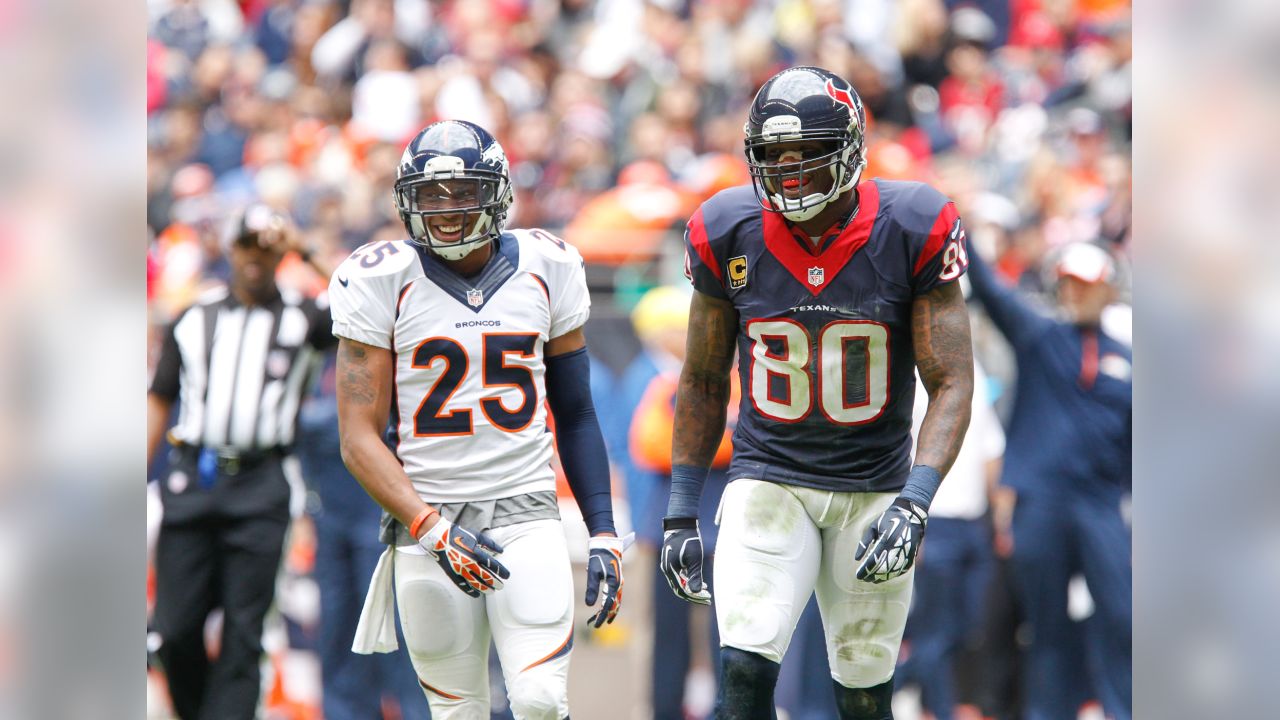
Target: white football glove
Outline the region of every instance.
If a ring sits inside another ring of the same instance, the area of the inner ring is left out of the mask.
[[[864,533],[854,559],[863,561],[855,574],[858,579],[873,583],[881,583],[906,573],[912,566],[923,538],[928,516],[927,511],[919,505],[899,496]]]
[[[510,577],[510,571],[492,556],[503,553],[503,548],[484,532],[475,534],[440,517],[438,522],[417,541],[433,555],[450,580],[463,592],[473,597],[479,597],[484,593],[501,589],[504,580]]]
[[[666,518],[664,522],[664,539],[660,559],[660,566],[673,592],[682,599],[699,604],[710,604],[711,597],[703,578],[703,547],[696,518]]]
[[[584,600],[587,606],[594,606],[600,594],[600,585],[604,585],[603,598],[600,609],[588,619],[588,624],[597,629],[614,621],[621,606],[623,581],[622,560],[623,554],[633,541],[636,534],[630,532],[626,537],[596,536],[590,538],[588,546],[587,586]]]

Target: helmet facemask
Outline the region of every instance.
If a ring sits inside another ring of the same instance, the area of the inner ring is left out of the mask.
[[[799,130],[799,118],[783,116],[768,119],[759,134],[751,135],[749,126],[745,146],[748,165],[758,199],[764,209],[780,213],[791,222],[804,222],[818,215],[834,200],[858,184],[865,162],[862,140],[854,125],[847,133],[824,130],[806,132]],[[817,142],[832,149],[814,158],[806,158],[798,162],[780,163],[767,158],[768,147],[780,143],[796,141]],[[800,197],[787,197],[782,189],[789,183],[803,184],[806,175],[811,177],[825,169],[830,173],[833,182],[827,191],[813,193]]]
[[[458,261],[491,241],[500,234],[510,202],[511,187],[502,174],[479,168],[464,169],[461,158],[441,156],[430,159],[426,172],[401,178],[395,185],[395,201],[402,220],[409,231],[413,242],[423,245],[444,260]],[[458,217],[454,225],[459,225],[457,237],[441,236],[443,228],[438,219]]]

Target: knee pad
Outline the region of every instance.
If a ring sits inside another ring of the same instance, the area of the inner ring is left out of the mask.
[[[825,629],[828,655],[832,677],[847,687],[869,687],[876,686],[892,676],[899,653],[908,612],[908,594],[900,593],[895,597],[877,597],[878,593],[862,593],[848,601],[830,604],[824,610],[824,619],[829,623]]]
[[[892,678],[884,683],[868,688],[852,688],[842,685],[837,681],[833,680],[840,720],[893,720],[891,704],[892,700],[893,682]]]
[[[774,690],[781,665],[758,654],[725,645],[721,650],[721,674],[714,716],[718,720],[768,720],[776,717],[773,702]]]
[[[517,720],[558,720],[561,706],[567,704],[567,688],[555,673],[522,672],[508,686],[508,697],[512,713]]]

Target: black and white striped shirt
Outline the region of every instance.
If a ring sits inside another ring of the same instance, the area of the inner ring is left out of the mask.
[[[335,346],[328,306],[285,290],[267,304],[246,307],[224,288],[210,291],[177,317],[167,332],[149,392],[180,404],[180,413],[170,438],[187,445],[247,451],[289,446],[294,440],[298,411],[319,351]]]

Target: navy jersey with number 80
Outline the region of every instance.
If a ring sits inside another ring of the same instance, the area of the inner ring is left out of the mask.
[[[915,362],[911,326],[913,298],[962,276],[968,263],[963,227],[953,204],[927,184],[868,180],[858,185],[859,207],[849,224],[821,239],[817,251],[777,214],[762,210],[750,186],[730,188],[709,199],[691,217],[686,232],[686,271],[697,291],[732,302],[739,315],[738,356],[742,396],[729,479],[751,478],[830,490],[890,492],[902,488],[910,465]]]

